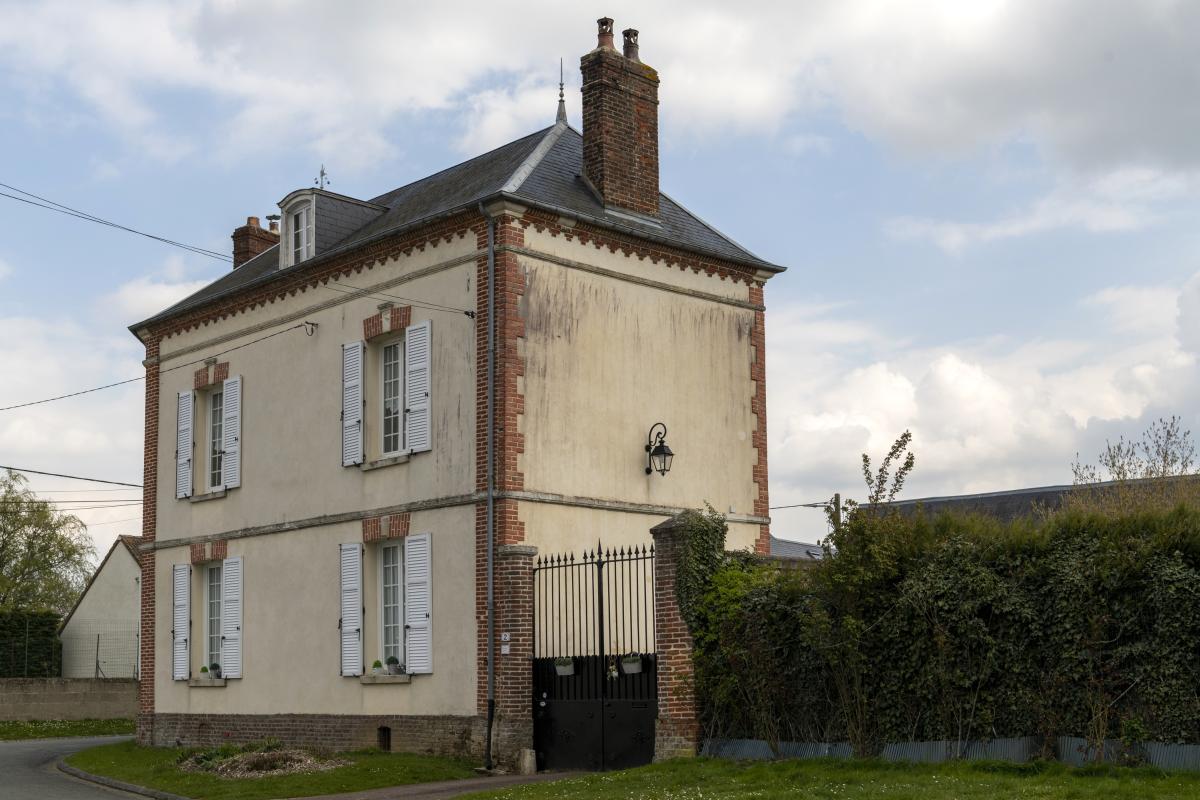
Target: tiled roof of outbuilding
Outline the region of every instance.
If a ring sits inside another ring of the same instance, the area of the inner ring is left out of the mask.
[[[313,264],[383,236],[476,206],[483,201],[501,197],[579,219],[637,237],[767,272],[779,272],[785,269],[756,256],[691,213],[665,194],[660,194],[660,214],[658,219],[606,209],[582,177],[582,135],[562,122],[370,200],[388,209],[330,249],[307,262]],[[278,246],[272,247],[157,315],[130,327],[134,331],[243,289],[272,282],[288,272],[278,269]]]

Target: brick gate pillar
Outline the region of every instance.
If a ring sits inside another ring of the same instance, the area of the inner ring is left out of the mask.
[[[534,566],[537,547],[525,545],[502,545],[497,548],[495,569],[496,637],[496,723],[494,727],[493,752],[497,761],[506,765],[516,765],[521,750],[533,748],[532,685]]]
[[[686,534],[678,515],[651,528],[655,549],[654,573],[655,579],[655,632],[657,659],[658,715],[655,732],[655,760],[696,755],[699,743],[699,726],[693,676],[692,639],[682,615],[676,592],[676,572],[680,553]]]

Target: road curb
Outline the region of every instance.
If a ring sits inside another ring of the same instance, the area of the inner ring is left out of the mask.
[[[192,800],[190,798],[117,780],[103,776],[92,774],[74,767],[66,763],[64,758],[57,761],[56,766],[62,772],[73,777],[107,787],[160,800]]]

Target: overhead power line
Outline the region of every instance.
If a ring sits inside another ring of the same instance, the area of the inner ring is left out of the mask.
[[[160,370],[160,374],[196,365],[203,362],[244,348],[281,334],[301,328],[315,327],[315,323],[305,322],[272,333],[234,347],[188,362],[165,369]],[[52,402],[102,390],[138,381],[145,380],[145,375],[104,385],[49,398],[22,403],[0,408],[1,412]]]
[[[98,483],[137,488],[143,488],[142,485],[103,479],[97,479],[71,475],[0,465],[0,469],[11,470],[17,472],[70,479],[94,483]]]
[[[90,528],[105,525],[123,523],[136,521],[142,518],[137,517],[135,518],[129,518],[117,520],[111,520],[88,524],[87,527]]]
[[[22,197],[0,191],[0,196],[30,205],[110,227],[183,249],[196,254],[228,262],[232,262],[232,256],[145,232],[122,225],[56,202],[35,194],[1,182],[0,186],[26,196]]]
[[[354,294],[366,297],[374,297],[399,300],[408,303],[413,306],[429,310],[465,315],[472,319],[476,316],[474,311],[457,308],[428,302],[380,291],[372,291],[344,283],[340,286],[323,285],[319,287],[346,294]]]

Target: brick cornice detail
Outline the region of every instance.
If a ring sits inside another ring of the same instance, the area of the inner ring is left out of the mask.
[[[750,378],[753,390],[750,408],[756,419],[756,425],[751,437],[752,446],[756,449],[756,460],[752,470],[753,480],[757,488],[753,506],[753,513],[758,516],[769,517],[766,378],[765,311],[757,310],[755,316],[751,339],[752,360],[750,366]],[[770,554],[770,536],[769,525],[761,525],[755,545],[755,551],[760,554]],[[763,307],[763,284],[758,282],[750,286],[750,299],[756,306]]]

